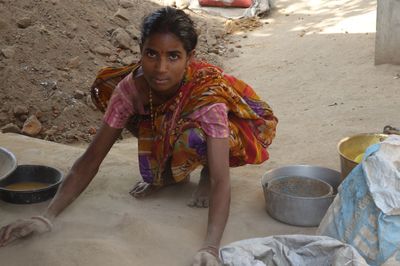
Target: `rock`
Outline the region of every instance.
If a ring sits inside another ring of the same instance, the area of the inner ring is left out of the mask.
[[[175,3],[176,7],[179,9],[184,9],[188,7],[190,2],[189,0],[176,0]]]
[[[71,21],[68,25],[69,27],[72,31],[76,31],[78,29],[78,25],[72,22]]]
[[[104,56],[110,56],[112,53],[112,51],[108,48],[104,46],[99,45],[101,46],[97,46],[92,50],[96,53]]]
[[[130,15],[131,17],[131,12],[129,10],[125,9],[122,9],[120,7],[114,15],[114,17],[116,17],[129,21]]]
[[[220,52],[219,49],[215,48],[211,48],[207,51],[209,51],[209,53],[217,54],[217,56]]]
[[[140,54],[140,48],[138,44],[131,46],[130,49],[133,54]]]
[[[8,46],[8,47],[1,49],[1,53],[7,58],[13,58],[15,54],[15,50],[13,46]]]
[[[39,134],[42,128],[42,126],[39,120],[33,115],[31,115],[24,123],[22,129],[22,133],[23,133],[30,136],[35,136]]]
[[[24,29],[32,25],[32,21],[30,17],[24,17],[20,18],[17,22],[17,26],[20,28],[23,28]]]
[[[104,1],[106,5],[109,10],[115,10],[115,9],[118,4],[116,0],[104,0]]]
[[[0,19],[0,30],[3,30],[7,28],[8,26],[7,22],[2,19]]]
[[[79,59],[79,56],[77,56],[73,58],[68,61],[67,65],[70,69],[74,69],[78,68],[81,63]]]
[[[20,128],[16,125],[12,123],[10,123],[6,125],[1,128],[1,132],[4,133],[16,133],[20,134],[21,132]]]
[[[207,32],[206,37],[206,41],[208,45],[213,46],[217,44],[217,40],[216,39],[212,33]]]
[[[41,85],[47,89],[50,90],[56,90],[57,88],[57,81],[43,81],[39,83],[41,84],[39,85]]]
[[[58,127],[56,126],[52,126],[51,128],[45,131],[45,135],[50,136],[52,136],[56,134],[58,130]]]
[[[107,60],[109,62],[114,62],[112,63],[117,62],[118,57],[115,55],[110,55]]]
[[[22,115],[27,115],[29,113],[29,109],[26,106],[22,105],[18,105],[16,106],[15,106],[13,110],[14,116],[18,117]]]
[[[95,127],[91,127],[88,129],[88,133],[91,135],[95,135],[97,131]]]
[[[130,55],[128,56],[123,58],[122,60],[122,64],[127,65],[128,65],[134,62],[135,60],[136,62],[136,57],[132,55]]]
[[[95,29],[98,29],[99,27],[98,23],[93,22],[93,23],[90,24],[91,27]]]
[[[85,93],[80,90],[75,90],[74,93],[73,97],[76,99],[80,99],[84,98],[85,94]]]
[[[86,105],[90,107],[91,109],[96,110],[97,110],[97,108],[93,102],[91,96],[92,95],[87,95],[86,100]]]
[[[22,122],[26,121],[26,120],[28,116],[24,114],[25,115],[20,115],[18,118],[18,120]]]
[[[132,39],[126,31],[122,28],[117,28],[112,34],[111,38],[111,43],[116,47],[127,49],[129,49],[132,44]]]
[[[128,33],[133,39],[137,40],[139,39],[141,34],[139,30],[137,29],[135,25],[132,24],[125,27],[126,32],[128,32]]]
[[[175,6],[176,1],[174,0],[164,0],[164,5],[169,6]]]
[[[1,112],[0,115],[0,124],[4,125],[4,124],[8,123],[9,119],[8,115],[6,114],[8,113],[5,113]]]
[[[133,1],[127,0],[120,0],[119,3],[120,6],[124,8],[129,8],[134,6],[135,5],[131,2]]]
[[[35,112],[35,115],[40,121],[41,119],[44,115],[44,113],[42,111],[38,110]]]

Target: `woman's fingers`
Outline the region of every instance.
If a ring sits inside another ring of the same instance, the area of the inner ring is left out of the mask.
[[[23,220],[19,220],[15,222],[1,228],[0,233],[0,247],[5,246],[16,239],[25,237],[33,233],[34,229],[32,225],[33,223],[29,221]]]
[[[0,246],[4,246],[6,245],[15,239],[15,236],[13,236],[13,229],[14,231],[17,225],[15,224],[17,223],[13,223],[3,227],[0,232]]]
[[[7,228],[11,225],[9,225],[2,227],[0,230],[0,246],[3,246],[4,242],[7,240],[6,236],[6,232]]]

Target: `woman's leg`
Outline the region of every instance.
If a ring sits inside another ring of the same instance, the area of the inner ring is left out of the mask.
[[[157,166],[152,165],[147,156],[139,156],[139,162],[141,170],[141,174],[144,180],[136,183],[130,193],[134,197],[138,198],[146,196],[165,186],[178,183],[185,183],[189,181],[190,173],[199,166],[206,164],[206,137],[202,129],[196,128],[188,128],[179,136],[173,148],[172,154],[166,165],[165,170],[162,175],[162,185],[158,186],[152,185],[152,168]],[[193,194],[190,206],[197,207],[208,207],[208,195],[207,188],[210,187],[207,167],[203,167],[198,189]]]
[[[190,175],[189,175],[184,179],[179,182],[175,182],[175,181],[172,174],[171,165],[171,160],[168,160],[167,164],[166,169],[163,174],[164,185],[162,186],[155,186],[145,181],[138,181],[134,186],[129,193],[134,197],[137,198],[141,198],[149,195],[157,191],[163,187],[165,186],[177,184],[182,184],[186,183],[190,181]]]

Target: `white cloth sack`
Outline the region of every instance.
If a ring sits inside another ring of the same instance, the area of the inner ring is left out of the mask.
[[[317,265],[320,266],[366,266],[368,265],[362,257],[357,252],[354,248],[335,239],[324,236],[296,235],[284,235],[280,236],[275,236],[260,238],[249,239],[236,242],[223,247],[220,252],[223,265],[236,266],[311,266]]]
[[[363,160],[346,178],[339,187],[338,193],[321,222],[317,232],[319,234],[329,236],[351,245],[357,249],[370,265],[400,265],[400,142],[400,136],[393,135],[381,143],[373,145],[367,149]]]

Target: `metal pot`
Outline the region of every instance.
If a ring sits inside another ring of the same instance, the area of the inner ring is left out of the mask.
[[[292,165],[270,170],[264,174],[261,181],[265,199],[267,212],[274,218],[285,223],[298,226],[318,226],[334,198],[341,180],[339,172],[328,168],[308,165]],[[307,197],[292,195],[285,193],[278,193],[270,189],[270,184],[277,180],[287,176],[303,177],[305,180],[310,178],[315,179],[328,184],[332,187],[332,193],[323,193],[320,195],[317,194],[313,196]]]
[[[62,172],[55,168],[41,165],[19,165],[14,172],[13,172],[8,176],[0,181],[0,198],[7,202],[19,204],[25,204],[41,202],[52,198],[55,194],[62,180],[63,176]],[[45,184],[43,188],[35,189],[18,190],[9,188],[13,185],[23,182],[36,182]]]
[[[0,180],[6,177],[10,174],[15,170],[17,166],[17,162],[16,158],[13,153],[12,153],[8,150],[4,148],[0,147]]]

